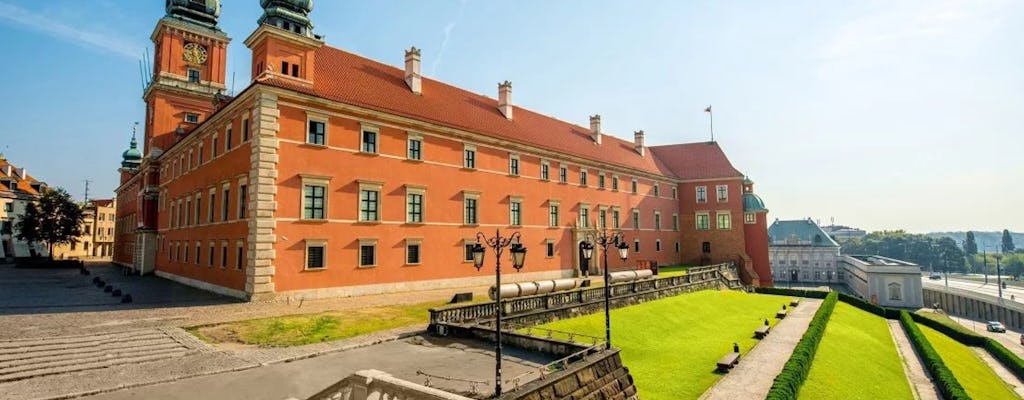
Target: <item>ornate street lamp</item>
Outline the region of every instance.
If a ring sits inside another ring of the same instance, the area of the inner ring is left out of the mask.
[[[505,247],[510,247],[511,258],[514,268],[518,271],[523,268],[527,249],[521,243],[521,236],[518,231],[507,237],[502,237],[500,231],[496,230],[496,235],[489,239],[482,232],[477,232],[477,243],[472,249],[472,255],[475,268],[479,271],[484,266],[485,250],[484,244],[493,249],[496,255],[496,273],[495,300],[496,322],[495,326],[496,342],[495,387],[495,398],[500,397],[502,393],[501,383],[502,336],[501,331],[502,317],[501,294],[501,256]]]
[[[609,235],[609,232],[606,230],[601,232],[596,239],[591,235],[587,234],[587,239],[582,243],[583,256],[589,267],[589,261],[592,257],[595,242],[602,247],[604,262],[605,325],[606,331],[606,349],[611,349],[610,307],[610,277],[608,261],[608,249],[609,245],[618,250],[619,256],[623,262],[627,259],[629,246],[626,242],[621,232],[616,232]]]

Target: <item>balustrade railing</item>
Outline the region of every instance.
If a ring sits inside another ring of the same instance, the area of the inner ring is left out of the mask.
[[[630,296],[639,293],[667,290],[718,281],[733,289],[743,286],[736,277],[736,266],[732,262],[707,266],[693,267],[684,275],[612,284],[610,290],[612,299]],[[604,299],[604,287],[591,287],[567,291],[505,299],[502,300],[502,315],[517,315],[541,310],[562,308],[566,306],[590,303]],[[462,323],[478,320],[488,320],[494,317],[496,310],[494,302],[468,305],[456,305],[431,309],[431,324]]]

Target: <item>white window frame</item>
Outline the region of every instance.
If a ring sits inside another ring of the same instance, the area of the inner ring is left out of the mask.
[[[359,134],[359,152],[365,154],[381,154],[381,138],[380,127],[376,125],[368,123],[361,123]],[[367,151],[365,148],[365,140],[364,133],[366,132],[370,132],[374,133],[375,140],[374,145],[374,151]]]
[[[699,231],[712,230],[711,226],[710,213],[705,211],[700,212],[696,212],[694,220],[695,226],[695,230]],[[707,223],[705,227],[701,226],[700,222],[702,215],[706,219]]]
[[[299,220],[308,221],[325,221],[329,220],[330,184],[332,177],[328,176],[305,174],[299,174],[301,182],[299,193]],[[324,203],[323,218],[307,218],[305,215],[305,186],[322,186],[324,189]]]
[[[303,127],[303,143],[309,145],[314,146],[327,147],[330,142],[330,116],[325,114],[317,113],[311,111],[307,111],[305,124]],[[318,122],[324,124],[323,144],[314,143],[310,141],[309,132],[310,122]],[[360,136],[361,138],[361,131]]]
[[[696,186],[695,189],[695,202],[698,203],[706,203],[707,201],[707,186]],[[703,198],[701,192],[703,188]]]
[[[412,132],[407,132],[406,155],[406,159],[412,161],[423,161],[424,146],[424,142],[423,135],[418,133]],[[412,142],[415,141],[419,142],[419,158],[413,158],[411,152]]]
[[[303,270],[306,271],[320,271],[328,268],[328,239],[304,239],[305,244]],[[322,266],[314,268],[309,267],[309,247],[323,247],[322,262]]]
[[[716,211],[715,216],[716,216],[715,223],[717,230],[732,230],[732,226],[731,211]],[[722,227],[721,220],[722,215],[728,216],[728,222],[726,227]]]
[[[522,165],[521,160],[519,154],[513,153],[509,153],[508,164],[508,175],[513,176],[520,176],[522,169]],[[513,170],[513,165],[516,167]]]
[[[464,143],[464,146],[462,154],[463,168],[473,170],[477,169],[478,159],[478,155],[477,148],[474,144]],[[469,151],[473,152],[473,165],[468,165],[467,155]]]
[[[383,190],[384,182],[378,181],[358,180],[359,189],[356,203],[357,219],[359,223],[380,223],[383,219]],[[362,191],[377,191],[376,214],[376,219],[372,220],[364,219],[362,211]]]
[[[547,215],[548,223],[548,227],[555,228],[560,226],[561,221],[560,221],[562,213],[561,212],[560,201],[556,200],[548,200],[548,210]],[[553,207],[555,211],[556,220],[552,222],[552,211]]]
[[[716,196],[717,202],[721,203],[728,202],[729,196],[728,189],[728,185],[716,185]],[[721,189],[724,189],[724,197],[720,196],[719,193]]]
[[[678,213],[674,213],[672,214],[673,226],[673,231],[679,231],[680,223]]]
[[[590,227],[589,221],[590,213],[590,205],[587,203],[579,203],[578,210],[579,208],[577,222],[579,227],[586,228]]]
[[[378,239],[374,238],[358,238],[359,245],[357,253],[357,268],[374,268],[379,265],[378,250]],[[362,265],[363,253],[363,246],[373,246],[373,264],[369,265]]]
[[[519,196],[510,196],[509,207],[509,225],[515,227],[521,227],[523,224],[523,197]],[[516,224],[513,215],[513,204],[518,204],[519,220]]]
[[[479,200],[481,192],[477,191],[473,191],[463,190],[463,205],[462,209],[463,221],[463,226],[476,226],[480,224],[480,220],[481,212],[480,214],[481,204]],[[469,222],[468,204],[468,200],[474,200],[475,207],[474,214],[474,222]]]
[[[745,212],[744,215],[744,223],[747,224],[755,224],[756,222],[756,214],[752,212]]]
[[[422,258],[423,248],[422,244],[423,238],[406,238],[405,241],[405,257],[403,261],[403,265],[407,265],[411,266],[416,265],[422,265]],[[417,262],[413,263],[409,263],[409,247],[413,245],[418,246],[418,258]]]
[[[655,229],[656,231],[660,231],[662,230],[661,221],[661,215],[660,211],[654,211],[654,215],[655,221],[654,220]]]
[[[539,179],[543,181],[550,181],[550,174],[551,170],[550,166],[550,162],[546,160],[541,160],[540,164],[541,164],[540,174],[539,175]],[[545,177],[544,170],[546,168],[547,168],[547,173]]]
[[[557,249],[556,240],[548,237],[545,241],[545,258],[550,259],[554,258],[557,254]],[[549,245],[551,246],[552,250],[550,256],[547,251]]]
[[[426,201],[426,187],[417,185],[406,184],[405,187],[406,192],[405,199],[405,221],[409,224],[424,224],[426,219],[425,217],[426,211],[425,205]],[[420,210],[420,221],[412,221],[410,218],[411,211],[409,201],[409,195],[421,195]]]

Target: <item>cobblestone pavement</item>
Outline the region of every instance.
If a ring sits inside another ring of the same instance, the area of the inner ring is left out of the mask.
[[[266,399],[306,398],[359,370],[378,369],[402,379],[421,384],[427,383],[428,377],[420,372],[432,375],[427,385],[444,390],[469,395],[473,392],[486,395],[493,391],[494,356],[489,343],[417,337],[410,338],[323,356],[210,376],[203,376],[166,383],[122,390],[86,397],[92,400],[120,400],[124,399],[179,400]],[[506,348],[503,359],[503,378],[507,379],[532,370],[552,360]],[[461,380],[442,379],[438,376],[461,378]]]
[[[89,265],[93,275],[83,277],[75,270],[23,270],[0,265],[0,340],[7,339],[77,335],[123,330],[194,326],[281,315],[347,310],[378,306],[447,301],[455,292],[473,292],[476,298],[486,298],[486,286],[314,300],[286,297],[264,302],[242,302],[189,287],[156,277],[123,277],[110,264]],[[90,283],[95,275],[133,295],[133,304],[123,304]]]
[[[804,298],[798,307],[790,308],[789,315],[773,327],[770,333],[746,354],[742,356],[739,364],[723,377],[711,388],[702,395],[700,399],[715,399],[728,400],[765,398],[775,378],[781,371],[796,345],[806,330],[814,314],[823,300]]]
[[[941,395],[927,371],[924,367],[923,362],[915,351],[910,341],[898,320],[887,320],[890,332],[896,345],[897,351],[903,363],[904,371],[911,385],[915,399],[926,400],[937,400],[942,398]]]

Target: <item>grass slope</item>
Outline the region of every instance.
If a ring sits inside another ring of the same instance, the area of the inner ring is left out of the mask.
[[[410,305],[399,305],[358,309],[341,312],[330,312],[313,314],[293,315],[240,321],[231,323],[189,328],[189,332],[206,341],[215,343],[231,342],[270,347],[294,346],[354,337],[385,330],[418,324],[426,324],[429,320],[429,308],[442,306],[442,301]]]
[[[671,400],[696,399],[721,377],[714,372],[716,361],[732,350],[733,341],[739,343],[742,353],[749,351],[757,341],[752,333],[767,317],[774,326],[774,315],[790,297],[746,293],[735,291],[702,291],[657,300],[633,306],[612,310],[612,344],[622,350],[621,357],[634,378],[641,398],[647,400]],[[541,327],[604,337],[604,313],[598,313],[546,324]]]
[[[920,329],[971,398],[979,400],[990,399],[1020,399],[972,350],[966,346],[931,328],[918,324]]]
[[[799,392],[799,399],[912,399],[913,395],[906,377],[886,320],[840,301],[830,319],[814,359],[807,379]]]

